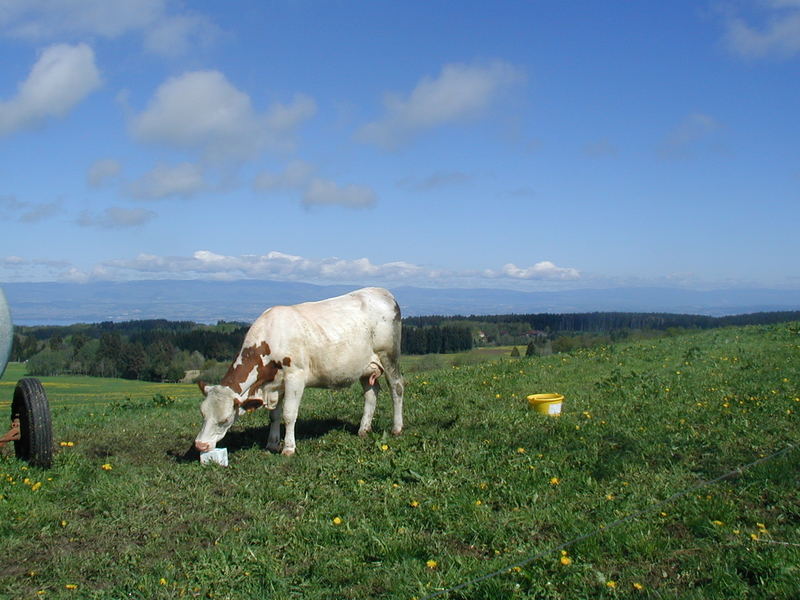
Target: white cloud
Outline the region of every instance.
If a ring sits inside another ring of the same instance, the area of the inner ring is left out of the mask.
[[[711,116],[700,113],[693,113],[684,118],[664,139],[659,148],[659,154],[664,158],[677,158],[686,156],[695,147],[708,140],[722,128],[721,124]]]
[[[217,35],[217,29],[206,17],[195,14],[164,16],[155,21],[155,23],[144,30],[144,46],[146,50],[154,54],[172,57],[189,54],[194,45],[207,46]]]
[[[177,165],[159,164],[139,179],[129,185],[127,191],[134,198],[142,200],[158,200],[170,197],[188,198],[208,189],[204,176],[203,170],[197,165],[185,162]]]
[[[141,254],[133,259],[109,261],[101,265],[105,277],[127,279],[131,277],[182,278],[266,279],[300,281],[343,282],[365,284],[380,282],[428,284],[432,282],[458,285],[460,281],[470,285],[490,280],[566,282],[581,279],[581,273],[573,268],[559,267],[546,260],[527,268],[520,268],[510,263],[498,270],[476,271],[451,271],[422,266],[404,261],[392,261],[384,263],[373,263],[369,258],[347,259],[336,257],[310,258],[273,251],[260,255],[225,255],[206,250],[200,250],[187,257],[166,257],[150,254]]]
[[[760,26],[752,24],[743,18],[729,13],[727,17],[725,41],[729,49],[733,52],[747,58],[761,58],[769,56],[788,58],[800,53],[800,3],[796,0],[771,0],[756,4],[763,14],[763,22]]]
[[[97,216],[87,211],[82,211],[76,222],[78,225],[86,227],[94,227],[102,229],[118,229],[142,226],[156,217],[154,212],[144,209],[139,208],[133,209],[128,209],[120,207],[109,207]]]
[[[523,79],[521,70],[501,60],[484,64],[446,64],[437,78],[424,77],[406,97],[391,92],[386,94],[384,100],[385,115],[380,119],[363,126],[356,134],[357,139],[389,149],[395,148],[417,132],[455,122],[478,117],[495,101],[501,92]]]
[[[94,162],[87,171],[87,181],[90,186],[96,188],[104,185],[117,179],[122,170],[122,165],[117,161],[113,159],[101,159]]]
[[[220,71],[194,71],[169,79],[159,87],[145,111],[134,117],[130,127],[134,136],[141,141],[187,150],[199,152],[206,158],[216,160],[251,158],[263,150],[288,150],[294,147],[294,133],[297,126],[316,112],[316,104],[307,96],[297,95],[289,105],[275,104],[262,114],[255,111],[248,95],[234,87]]]
[[[256,191],[267,192],[281,190],[299,190],[308,186],[312,179],[315,169],[312,165],[301,160],[296,160],[289,163],[282,172],[276,173],[265,171],[258,174],[255,179],[253,184]]]
[[[13,196],[0,196],[0,218],[26,224],[41,222],[61,212],[62,208],[61,203],[57,201],[41,203],[22,201]]]
[[[560,267],[549,261],[543,261],[526,268],[521,268],[512,263],[505,264],[500,272],[489,271],[485,274],[490,277],[500,277],[504,276],[514,279],[537,280],[575,280],[580,278],[580,273],[577,269]]]
[[[178,4],[165,0],[3,0],[0,10],[0,30],[7,35],[36,42],[45,40],[62,39],[66,36],[83,38],[91,36],[113,39],[132,33],[139,33],[143,35],[145,49],[155,53],[170,56],[187,53],[195,42],[205,44],[217,34],[217,28],[207,17],[191,12],[170,12],[171,7],[180,8]]]
[[[318,177],[314,175],[316,170],[314,166],[301,160],[297,160],[289,163],[283,171],[277,173],[266,171],[260,173],[256,176],[253,186],[256,191],[267,193],[286,191],[299,193],[301,202],[305,207],[320,206],[339,206],[347,208],[367,208],[373,206],[377,201],[377,195],[374,190],[366,186],[351,184],[340,186],[336,182]]]
[[[377,195],[370,187],[351,184],[342,187],[332,181],[316,178],[310,183],[303,196],[303,204],[307,206],[326,205],[335,205],[352,208],[367,208],[373,206],[377,200]]]
[[[471,181],[474,177],[465,173],[456,171],[439,171],[424,177],[406,177],[398,182],[399,187],[406,190],[420,192],[435,190],[445,187],[461,185],[465,184]]]
[[[41,54],[25,81],[19,84],[16,95],[9,100],[0,102],[0,136],[20,130],[37,126],[49,118],[63,117],[101,84],[100,75],[95,63],[94,54],[91,48],[85,44],[72,45],[60,44],[48,47]]]

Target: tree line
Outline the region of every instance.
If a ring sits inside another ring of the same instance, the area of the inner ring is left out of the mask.
[[[73,374],[159,381],[176,381],[182,379],[187,371],[199,371],[205,380],[218,381],[240,349],[249,325],[245,323],[220,321],[215,325],[203,325],[188,321],[143,320],[62,326],[21,326],[15,328],[11,357],[12,361],[27,362],[27,372],[34,376]],[[800,310],[719,317],[657,313],[599,313],[410,317],[403,320],[402,349],[403,354],[436,354],[468,351],[475,346],[498,345],[522,345],[526,356],[572,351],[577,348],[613,342],[630,337],[671,334],[678,331],[737,325],[766,324],[800,320]]]

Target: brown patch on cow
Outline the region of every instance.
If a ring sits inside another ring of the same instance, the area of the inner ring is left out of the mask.
[[[203,381],[201,380],[197,382],[197,384],[201,392],[205,395],[205,391],[206,383]]]
[[[283,366],[287,366],[287,367],[291,365],[291,358],[289,357],[284,357],[282,360],[282,362]]]
[[[259,398],[255,397],[251,397],[246,400],[240,404],[241,408],[248,412],[251,412],[259,408],[264,405],[264,401]]]
[[[257,380],[253,387],[261,385],[274,380],[277,370],[283,366],[274,360],[264,366],[262,358],[270,355],[270,347],[266,341],[262,341],[260,345],[243,348],[237,358],[231,365],[220,383],[239,393],[243,392],[242,386],[253,369],[257,367]]]

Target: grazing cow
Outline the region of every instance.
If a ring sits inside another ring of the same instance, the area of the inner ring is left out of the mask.
[[[246,335],[240,351],[218,386],[198,382],[205,397],[201,405],[204,424],[195,441],[196,448],[202,452],[213,450],[240,414],[263,406],[270,410],[271,418],[267,448],[274,451],[280,450],[280,430],[281,414],[285,423],[285,439],[282,455],[295,454],[295,424],[302,395],[306,387],[326,388],[345,387],[359,380],[364,392],[364,410],[358,433],[363,437],[370,431],[379,389],[378,378],[385,374],[393,400],[393,434],[400,434],[403,426],[402,410],[404,386],[399,364],[401,336],[401,315],[397,302],[387,290],[380,288],[365,288],[332,299],[289,306],[275,306],[265,311],[252,325]]]

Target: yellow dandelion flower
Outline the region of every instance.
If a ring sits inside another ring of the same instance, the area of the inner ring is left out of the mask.
[[[113,467],[110,463],[106,463],[102,465],[101,468],[106,471],[109,471],[113,469]]]
[[[560,563],[565,566],[572,564],[572,559],[566,555],[564,555],[560,557]]]
[[[427,569],[435,569],[438,565],[437,561],[431,559],[426,562]]]
[[[167,585],[167,581],[166,579],[162,577],[159,581],[159,584],[163,586]]]
[[[615,499],[614,495],[609,493],[605,496],[606,500],[611,501],[612,501]]]
[[[387,451],[389,450],[389,446],[386,444],[382,444],[380,447],[381,451]]]
[[[334,525],[340,525],[344,522],[343,521],[340,517],[336,516],[332,521]]]
[[[79,587],[75,584],[66,584],[65,587],[66,589],[71,590],[75,590]]]
[[[414,500],[409,503],[409,504],[412,508],[416,508],[420,506],[420,504],[418,501]]]
[[[610,580],[606,582],[606,586],[612,589],[614,589],[617,587],[617,583],[615,581],[611,580]]]
[[[526,452],[525,448],[521,447],[517,448],[517,453],[522,454],[524,454]]]
[[[35,491],[34,492],[40,489],[42,485],[42,482],[37,482],[31,486],[31,491]]]
[[[642,591],[644,588],[644,587],[641,583],[635,582],[631,585],[638,591]]]
[[[560,484],[560,482],[559,478],[555,477],[552,477],[549,482],[550,484],[551,485],[556,486]]]
[[[482,501],[480,500],[476,500],[475,503],[476,506],[478,506],[482,505]]]

